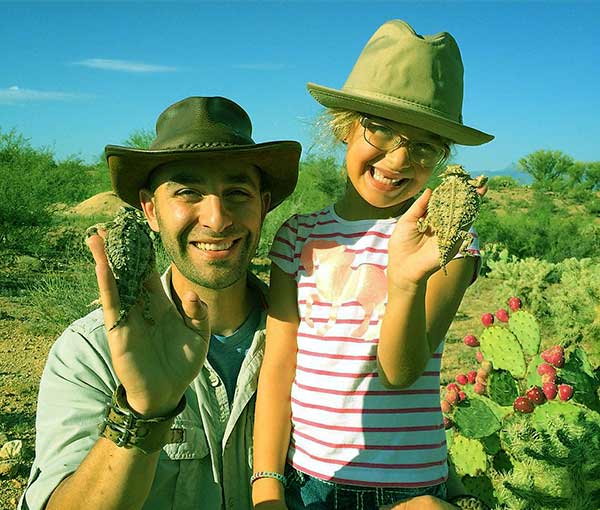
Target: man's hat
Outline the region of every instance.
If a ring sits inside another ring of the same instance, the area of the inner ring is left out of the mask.
[[[139,190],[148,185],[148,179],[152,171],[161,165],[171,162],[184,160],[203,161],[228,158],[232,161],[244,161],[257,166],[267,179],[271,196],[270,210],[274,208],[293,192],[297,182],[301,145],[294,141],[280,141],[255,143],[251,137],[252,127],[249,116],[237,103],[222,97],[189,97],[170,106],[159,116],[156,125],[156,137],[148,150],[111,145],[106,145],[105,152],[110,170],[113,189],[120,198],[134,207],[141,208]]]
[[[310,94],[325,107],[351,110],[418,127],[437,134],[459,144],[468,145],[479,145],[491,141],[494,136],[464,125],[462,117],[463,87],[463,66],[459,48],[454,38],[445,32],[427,36],[418,35],[408,24],[400,20],[391,20],[382,25],[368,41],[343,87],[339,90],[311,83],[307,84]]]

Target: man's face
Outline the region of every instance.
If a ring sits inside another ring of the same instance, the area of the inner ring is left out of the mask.
[[[268,209],[270,196],[268,192],[261,192],[259,170],[251,163],[215,159],[207,161],[182,161],[163,165],[153,174],[154,193],[142,190],[143,206],[151,227],[160,233],[165,250],[178,271],[193,284],[212,289],[224,289],[245,278],[248,267],[257,247],[263,219]]]

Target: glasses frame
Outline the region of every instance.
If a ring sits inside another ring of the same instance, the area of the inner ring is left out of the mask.
[[[450,154],[450,148],[445,144],[438,144],[426,141],[413,141],[404,136],[397,133],[389,126],[382,122],[376,121],[366,116],[362,116],[359,121],[360,124],[363,128],[363,138],[368,144],[377,149],[386,153],[389,153],[394,151],[401,147],[406,147],[410,162],[413,163],[413,157],[411,153],[411,147],[415,144],[427,144],[441,149],[442,153],[438,159],[438,160],[431,164],[424,165],[423,163],[418,163],[419,165],[434,168],[441,164],[449,158]],[[395,135],[394,144],[389,148],[379,147],[375,145],[368,139],[367,132],[367,124],[373,124],[387,128]]]

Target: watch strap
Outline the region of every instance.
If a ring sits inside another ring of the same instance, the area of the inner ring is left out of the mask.
[[[120,447],[129,448],[134,447],[147,454],[158,451],[171,441],[173,433],[171,427],[176,416],[184,410],[186,405],[185,395],[183,396],[175,410],[166,416],[150,418],[145,418],[131,409],[127,402],[125,388],[120,384],[113,394],[111,401],[107,406],[103,421],[99,426],[100,435],[110,440]]]

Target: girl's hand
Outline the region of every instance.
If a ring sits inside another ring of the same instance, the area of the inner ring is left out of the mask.
[[[398,287],[415,286],[424,281],[439,268],[439,252],[437,244],[437,239],[430,226],[423,232],[419,232],[417,225],[418,220],[426,215],[428,202],[432,192],[430,189],[426,189],[423,193],[400,218],[389,241],[388,262],[387,274],[388,284]]]
[[[206,358],[210,336],[210,330],[206,305],[192,291],[181,297],[183,316],[165,294],[158,274],[155,270],[145,285],[148,292],[149,307],[153,324],[143,317],[143,303],[138,303],[131,308],[125,321],[108,332],[108,341],[115,373],[125,388],[128,404],[137,412],[148,417],[165,415],[175,409],[190,382],[195,378]],[[104,248],[103,231],[86,239],[96,264],[96,273],[106,328],[116,323],[119,313],[120,305],[116,282],[108,263]]]
[[[430,226],[422,233],[418,230],[417,221],[426,215],[428,202],[431,196],[432,190],[428,188],[423,193],[399,219],[389,243],[387,277],[390,284],[398,287],[415,286],[424,281],[440,268],[439,261],[439,252],[437,238]],[[482,197],[488,192],[487,182],[477,189],[477,193]],[[457,253],[463,241],[458,241],[451,252],[451,258]]]

